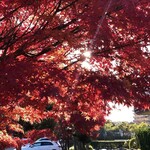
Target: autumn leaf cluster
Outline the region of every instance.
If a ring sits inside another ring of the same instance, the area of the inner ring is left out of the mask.
[[[105,116],[109,113],[110,109],[109,102],[123,104],[129,106],[133,105],[142,109],[150,107],[150,77],[149,73],[150,53],[150,32],[149,28],[150,24],[149,18],[150,8],[150,4],[149,0],[119,0],[117,1],[109,0],[23,0],[2,0],[0,3],[0,123],[0,136],[5,138],[0,139],[0,143],[4,148],[8,145],[17,144],[12,138],[13,132],[20,132],[24,134],[23,128],[19,123],[20,118],[21,120],[32,123],[40,123],[42,119],[53,118],[57,124],[56,129],[63,135],[78,132],[92,136],[93,131],[99,129],[105,122]],[[50,111],[45,110],[48,105],[53,106]],[[89,56],[85,58],[84,52],[90,52]],[[51,132],[51,135],[55,134]]]

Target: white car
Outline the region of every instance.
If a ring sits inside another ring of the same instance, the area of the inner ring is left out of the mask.
[[[32,144],[33,145],[22,147],[21,150],[62,150],[59,144],[60,143],[58,143],[54,141],[52,141],[47,138],[41,138],[39,139]]]

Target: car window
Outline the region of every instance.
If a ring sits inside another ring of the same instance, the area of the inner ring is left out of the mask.
[[[32,145],[34,147],[38,146],[41,146],[41,142],[37,142]]]
[[[49,142],[41,142],[41,146],[49,145],[53,145],[53,143]]]

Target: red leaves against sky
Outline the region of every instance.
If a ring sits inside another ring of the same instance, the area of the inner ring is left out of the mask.
[[[150,39],[149,28],[150,24],[149,19],[150,8],[148,0],[121,0],[117,1],[105,0],[51,0],[53,1],[45,0],[40,1],[36,0],[2,0],[0,3],[0,107],[0,134],[5,134],[6,137],[13,132],[7,132],[12,129],[18,132],[24,132],[17,122],[21,117],[24,121],[39,122],[46,117],[54,118],[55,122],[63,123],[58,130],[61,130],[67,126],[72,129],[72,132],[77,131],[84,133],[91,134],[93,130],[104,124],[104,116],[108,113],[109,109],[108,102],[112,102],[121,103],[129,106],[133,105],[140,108],[149,107],[150,103],[149,99],[150,97],[150,80],[149,75],[150,51],[148,47],[150,44]],[[82,55],[85,50],[91,51],[91,56],[88,60],[91,66],[91,69],[82,68],[82,61],[86,60]],[[44,109],[48,104],[53,104],[53,109],[48,112]],[[86,126],[86,128],[82,126],[83,122]]]

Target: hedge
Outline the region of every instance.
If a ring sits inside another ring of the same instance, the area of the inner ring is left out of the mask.
[[[150,150],[150,127],[146,127],[148,128],[143,128],[139,129],[136,133],[137,139],[139,143],[140,147],[141,150]]]

